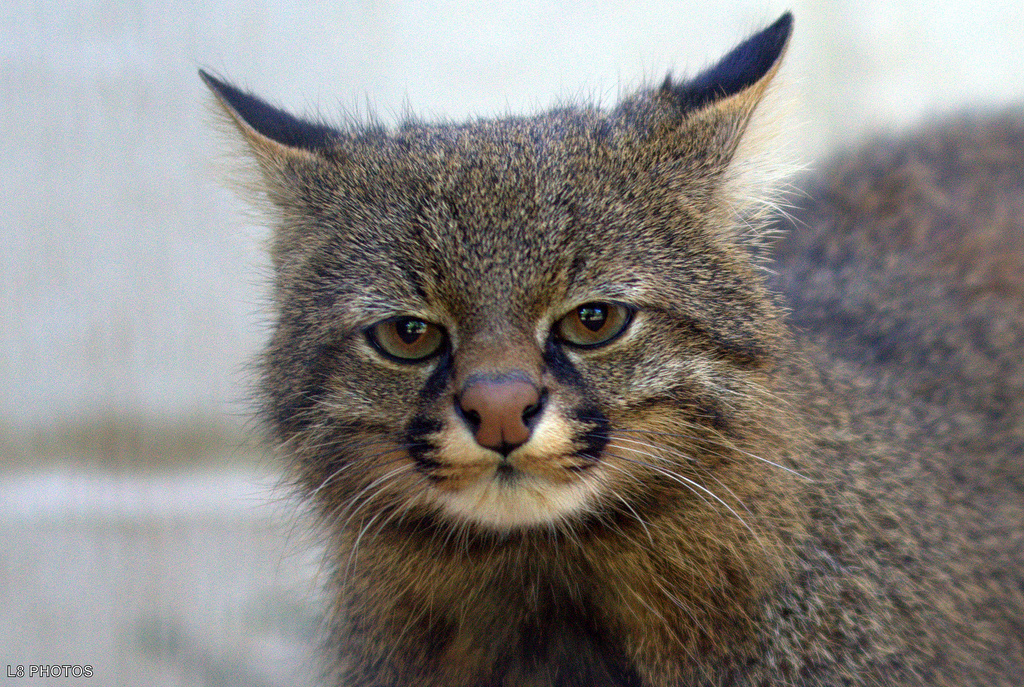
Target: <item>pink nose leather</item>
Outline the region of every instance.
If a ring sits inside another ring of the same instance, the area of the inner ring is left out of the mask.
[[[486,448],[499,449],[521,445],[529,439],[532,431],[527,422],[539,409],[540,393],[534,385],[522,380],[514,379],[498,381],[479,380],[466,387],[460,397],[459,404],[464,414],[474,428],[474,436],[478,444]]]

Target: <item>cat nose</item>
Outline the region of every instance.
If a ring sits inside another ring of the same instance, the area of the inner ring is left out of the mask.
[[[516,376],[469,380],[456,400],[456,408],[471,429],[478,444],[506,456],[513,450],[528,441],[532,433],[532,429],[542,411],[546,394],[531,382]]]

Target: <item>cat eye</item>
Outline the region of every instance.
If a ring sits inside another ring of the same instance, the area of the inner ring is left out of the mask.
[[[554,332],[559,339],[571,345],[584,348],[596,347],[609,343],[625,331],[632,318],[633,310],[619,303],[594,301],[582,304],[555,323]]]
[[[410,316],[401,316],[379,322],[366,330],[367,336],[376,349],[386,356],[399,362],[417,362],[425,360],[437,354],[446,343],[445,331],[438,325]]]

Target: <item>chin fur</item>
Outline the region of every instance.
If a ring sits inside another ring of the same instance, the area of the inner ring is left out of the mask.
[[[469,485],[457,490],[439,492],[437,499],[445,513],[458,521],[501,531],[506,531],[536,527],[552,527],[587,511],[597,490],[595,480],[580,477],[564,483],[555,483],[514,470],[507,472],[496,469],[489,475],[482,477]]]

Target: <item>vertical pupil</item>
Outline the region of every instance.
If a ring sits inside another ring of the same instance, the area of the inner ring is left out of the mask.
[[[578,317],[581,323],[588,329],[593,332],[599,331],[605,324],[607,317],[607,310],[606,306],[599,304],[582,305],[578,310]]]
[[[416,342],[422,335],[426,333],[428,325],[424,321],[413,319],[404,319],[396,322],[395,325],[397,335],[405,344],[410,345]]]

